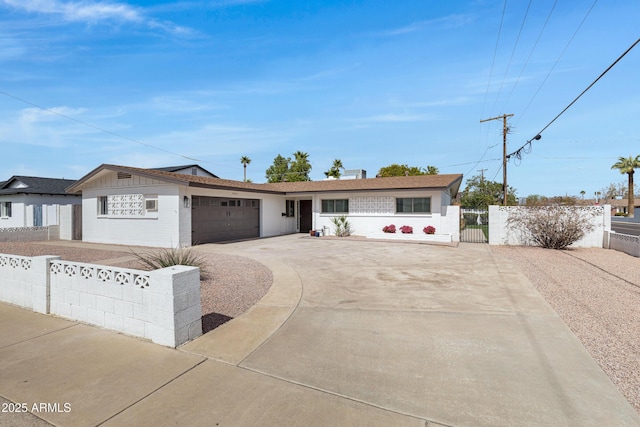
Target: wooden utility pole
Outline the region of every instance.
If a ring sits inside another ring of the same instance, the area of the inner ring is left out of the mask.
[[[503,119],[503,205],[507,207],[507,195],[508,191],[507,180],[507,148],[506,150],[508,128],[507,125],[507,118],[513,116],[513,114],[504,114],[504,115],[491,118],[479,121],[482,123],[492,120]]]

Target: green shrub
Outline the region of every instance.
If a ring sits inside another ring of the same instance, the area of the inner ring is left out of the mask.
[[[335,227],[335,235],[341,237],[345,237],[351,235],[351,224],[347,221],[347,217],[344,215],[339,217],[332,217],[331,220]]]
[[[155,270],[178,265],[197,267],[200,269],[200,277],[205,279],[208,275],[207,264],[202,255],[189,248],[171,248],[169,249],[163,249],[156,251],[150,251],[139,253],[132,251],[133,254],[144,267],[148,270]]]

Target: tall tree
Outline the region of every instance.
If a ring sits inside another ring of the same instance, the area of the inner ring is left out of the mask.
[[[308,160],[308,153],[297,151],[293,155],[293,160],[290,161],[289,170],[289,174],[286,181],[311,181],[309,174],[312,168],[312,167]]]
[[[341,160],[339,159],[335,159],[331,167],[328,171],[324,172],[327,178],[332,177],[336,178],[340,178],[341,174],[341,169],[344,170],[344,168]]]
[[[240,160],[243,165],[244,169],[244,177],[243,181],[246,182],[247,182],[246,173],[247,165],[251,163],[251,159],[247,156],[242,156]]]
[[[291,160],[290,158],[285,158],[278,154],[274,159],[273,163],[266,171],[266,177],[269,183],[283,182],[288,179],[289,171],[289,164]]]
[[[635,169],[640,168],[640,154],[634,158],[631,154],[628,158],[623,157],[619,157],[618,162],[611,166],[611,169],[618,169],[621,174],[628,174],[628,217],[634,218],[634,204],[635,200],[634,189],[634,177]]]
[[[461,196],[461,204],[463,208],[478,209],[488,209],[488,205],[503,205],[503,196],[504,198],[502,183],[483,179],[479,174],[467,180],[466,187]],[[509,185],[507,193],[507,205],[517,205],[516,190]]]
[[[414,166],[409,166],[406,164],[401,165],[397,164],[392,164],[385,167],[380,168],[377,175],[382,177],[405,176],[429,175],[438,174],[439,172],[437,168],[433,166],[427,166],[427,168],[418,167]]]

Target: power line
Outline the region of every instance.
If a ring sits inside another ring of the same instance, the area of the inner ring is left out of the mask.
[[[528,65],[533,54],[539,42],[541,37],[544,32],[556,6],[559,0],[555,0],[554,4],[549,12],[545,21],[529,54],[513,86],[503,105],[503,110],[504,110],[520,80],[525,70]]]
[[[522,113],[520,113],[518,121],[516,121],[516,126],[524,115],[537,96],[544,85],[558,64],[577,34],[595,6],[598,0],[594,0],[594,1],[584,17],[565,46],[553,65],[548,73],[543,80],[541,84],[536,91],[531,99],[525,107]]]
[[[491,83],[493,72],[495,61],[500,39],[506,8],[507,0],[504,0],[502,12],[499,29],[494,50],[490,71],[490,73],[488,81],[482,108],[481,117],[484,116],[484,110],[488,96],[488,94]]]
[[[507,77],[512,61],[520,39],[530,8],[531,4],[533,0],[529,0],[519,31],[506,68],[493,106],[491,111],[493,111],[496,106],[505,81]]]
[[[507,160],[514,155],[517,160],[521,160],[522,152],[528,153],[531,152],[531,144],[533,140],[539,140],[543,131],[544,131],[552,124],[574,104],[610,70],[640,42],[640,37],[605,70],[585,89],[566,107],[557,115],[532,138],[525,143],[522,147],[507,156]]]
[[[24,99],[18,97],[1,90],[0,89],[0,94],[50,113],[93,129],[116,137],[134,143],[170,154],[175,155],[188,160],[199,162],[208,163],[206,161],[192,157],[187,156],[174,152],[149,144],[139,141],[88,123],[70,116],[45,107],[39,105]]]

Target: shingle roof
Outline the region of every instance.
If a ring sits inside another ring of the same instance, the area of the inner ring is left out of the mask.
[[[290,182],[265,184],[287,193],[332,192],[338,191],[385,190],[408,189],[452,189],[455,196],[462,180],[462,174],[443,174],[441,175],[428,175],[374,178],[360,179],[316,181],[294,182]]]
[[[418,176],[339,180],[272,183],[259,184],[216,178],[180,174],[158,170],[115,165],[103,164],[86,175],[66,190],[70,192],[78,192],[82,190],[83,184],[102,171],[107,170],[130,173],[188,186],[208,188],[245,190],[251,192],[261,192],[281,194],[302,193],[335,192],[371,191],[410,189],[428,189],[449,190],[454,198],[462,181],[462,174],[424,175]]]
[[[75,180],[38,177],[22,176],[14,176],[0,185],[0,195],[15,194],[39,194],[62,195],[67,195],[66,188],[75,183]],[[27,187],[17,188],[11,188],[10,186],[17,181],[23,183]]]
[[[161,171],[170,172],[174,172],[195,167],[200,168],[200,169],[217,178],[217,176],[211,172],[197,164],[189,164],[191,165],[186,165],[172,166],[157,168],[152,168],[150,169]]]

